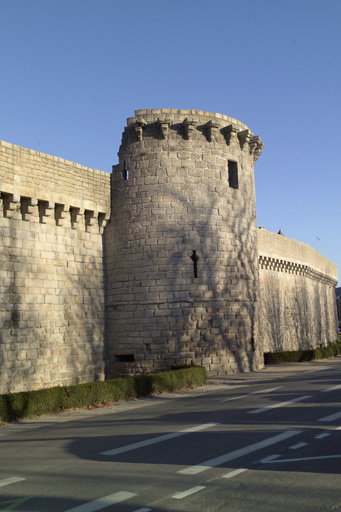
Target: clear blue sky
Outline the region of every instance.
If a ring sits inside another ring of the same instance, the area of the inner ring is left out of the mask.
[[[0,0],[0,40],[1,54],[0,90],[1,96],[0,139],[110,172],[112,164],[117,163],[117,154],[125,121],[138,108],[190,108],[222,113],[240,120],[264,140],[265,148],[255,167],[258,224],[276,232],[281,228],[285,235],[309,244],[338,265],[341,274],[340,202],[341,110],[341,0],[204,0],[57,0]]]

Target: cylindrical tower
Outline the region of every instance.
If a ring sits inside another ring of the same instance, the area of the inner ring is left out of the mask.
[[[258,262],[254,176],[253,166],[263,148],[262,142],[241,122],[223,115],[194,110],[154,109],[135,111],[135,117],[128,119],[119,153],[119,164],[113,167],[112,182],[112,218],[106,229],[107,342],[110,375],[145,373],[170,368],[174,362],[205,365],[210,375],[252,370],[261,366],[262,354],[257,342],[255,307],[258,287]]]

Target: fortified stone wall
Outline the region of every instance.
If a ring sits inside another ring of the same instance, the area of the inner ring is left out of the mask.
[[[261,141],[243,124],[226,116],[193,110],[138,110],[125,129],[119,154],[119,164],[114,168],[112,182],[112,218],[106,231],[107,293],[107,342],[112,376],[116,372],[132,374],[169,368],[173,363],[191,363],[204,365],[211,374],[250,370],[262,366],[262,353],[257,344],[255,328],[255,298],[258,287],[258,264],[255,196],[253,166],[263,147]]]
[[[193,110],[136,110],[135,117],[128,119],[119,153],[119,164],[114,166],[112,175],[4,142],[0,146],[0,393],[20,391],[97,380],[110,376],[150,372],[168,368],[174,363],[203,364],[211,374],[223,374],[259,368],[263,365],[263,352],[313,347],[334,341],[337,335],[335,292],[337,273],[335,265],[305,244],[257,228],[253,166],[263,148],[262,141],[241,122],[223,115]]]
[[[102,232],[110,211],[110,174],[84,167],[62,159],[23,148],[4,142],[0,142],[0,229],[1,233],[0,266],[0,393],[90,381],[104,378],[104,300]]]
[[[325,345],[335,340],[337,336],[337,317],[336,312],[335,289],[337,282],[337,266],[308,245],[286,237],[266,231],[262,228],[258,230],[259,269],[260,281],[258,315],[259,335],[262,341],[264,352],[269,352],[304,349]]]

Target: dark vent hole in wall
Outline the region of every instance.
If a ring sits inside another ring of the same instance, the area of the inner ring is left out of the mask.
[[[237,162],[228,160],[228,175],[229,187],[231,188],[238,189],[238,167]]]
[[[121,354],[117,355],[117,354],[115,355],[117,362],[134,362],[134,354]]]

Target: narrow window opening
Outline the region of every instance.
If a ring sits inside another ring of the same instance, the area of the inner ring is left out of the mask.
[[[192,259],[193,263],[193,268],[194,278],[197,278],[198,276],[198,270],[197,263],[199,259],[199,257],[196,253],[196,250],[193,250],[193,252],[190,258]]]
[[[124,160],[123,174],[123,178],[124,180],[128,180],[129,178],[129,172],[126,168],[126,163]]]
[[[228,173],[229,187],[236,189],[238,189],[238,167],[237,162],[228,160]]]
[[[117,361],[120,362],[134,362],[134,354],[116,354],[115,356]]]

